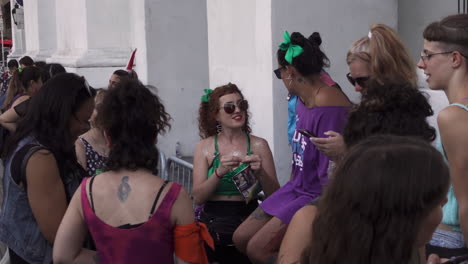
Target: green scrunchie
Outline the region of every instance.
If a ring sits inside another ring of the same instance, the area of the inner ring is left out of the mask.
[[[214,91],[211,89],[204,89],[205,94],[201,96],[201,100],[202,102],[206,102],[208,103],[210,98],[210,94]]]
[[[18,71],[20,74],[23,70],[23,68],[19,67],[18,70]]]
[[[291,43],[290,35],[286,30],[284,33],[284,40],[279,46],[280,50],[286,51],[285,58],[286,61],[290,64],[292,64],[292,60],[296,57],[303,53],[303,49],[301,46],[297,45]]]

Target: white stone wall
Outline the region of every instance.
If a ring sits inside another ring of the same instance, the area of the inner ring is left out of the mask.
[[[251,126],[254,134],[264,138],[270,143],[270,148],[274,149],[274,132],[272,128],[274,121],[274,110],[272,85],[273,77],[272,73],[273,65],[271,60],[273,52],[271,42],[271,1],[267,0],[252,1],[248,0],[229,1],[207,0],[208,18],[208,39],[210,86],[212,89],[230,82],[235,83],[241,90],[246,98],[250,102],[249,107]]]
[[[291,152],[288,145],[286,128],[287,114],[286,90],[281,81],[276,79],[271,71],[277,67],[276,52],[285,30],[291,32],[298,31],[307,36],[316,31],[320,32],[323,40],[322,48],[331,60],[331,67],[327,70],[353,101],[358,102],[359,96],[348,83],[345,76],[348,70],[345,60],[345,55],[352,42],[367,34],[371,23],[382,23],[398,28],[412,55],[417,58],[422,41],[420,36],[424,26],[431,21],[456,11],[456,1],[418,0],[411,1],[393,0],[357,0],[353,1],[323,0],[156,0],[43,0],[39,1],[25,1],[26,30],[19,30],[13,27],[14,49],[13,58],[27,54],[37,59],[61,63],[70,71],[86,76],[92,86],[106,87],[110,74],[115,70],[124,67],[133,49],[137,48],[135,68],[144,84],[155,85],[173,119],[171,132],[159,139],[159,147],[168,155],[174,155],[176,142],[180,142],[182,155],[192,155],[198,138],[197,112],[203,89],[216,87],[229,82],[236,83],[250,102],[251,122],[254,134],[267,139],[273,152],[278,175],[282,184],[289,179]],[[444,105],[443,95],[433,95],[436,110]]]
[[[170,156],[175,154],[176,141],[180,143],[182,155],[193,156],[195,144],[199,141],[197,116],[200,99],[204,89],[209,86],[208,69],[207,9],[205,0],[180,0],[152,1],[146,0],[145,5],[146,18],[145,25],[147,52],[148,83],[156,86],[159,95],[165,104],[166,109],[173,119],[171,131],[166,135],[159,138],[158,145],[160,149]]]

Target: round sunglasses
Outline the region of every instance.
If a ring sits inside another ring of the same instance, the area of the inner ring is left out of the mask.
[[[349,82],[354,86],[356,85],[356,83],[360,86],[364,88],[366,86],[366,82],[371,78],[369,77],[361,77],[353,78],[350,73],[347,73],[346,76]]]
[[[223,105],[223,107],[224,111],[228,114],[231,114],[235,112],[236,108],[236,106],[241,110],[239,111],[246,111],[248,108],[248,101],[246,100],[239,100],[236,104],[233,102],[228,102]]]

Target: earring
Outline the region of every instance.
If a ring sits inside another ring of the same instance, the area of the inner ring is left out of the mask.
[[[217,121],[216,122],[216,128],[217,134],[220,134],[222,132],[222,128],[221,124]]]

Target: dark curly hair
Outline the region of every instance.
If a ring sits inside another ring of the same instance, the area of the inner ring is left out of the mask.
[[[219,98],[225,95],[229,94],[238,93],[243,100],[244,98],[242,93],[235,84],[230,83],[226,85],[220,86],[214,89],[209,98],[209,102],[202,102],[200,103],[198,120],[199,124],[199,134],[202,139],[212,136],[216,135],[217,131],[216,127],[217,125],[216,116],[220,108],[219,102]],[[245,122],[242,129],[245,133],[250,134],[251,130],[249,123],[249,114],[246,110]]]
[[[415,136],[430,142],[436,138],[435,129],[428,124],[426,118],[433,115],[433,111],[424,94],[414,87],[409,83],[398,83],[388,80],[382,84],[376,80],[370,80],[367,88],[363,94],[361,103],[354,108],[351,112],[345,127],[343,135],[345,143],[349,147],[356,144],[361,140],[371,135],[378,134],[388,134],[406,136]]]
[[[325,53],[319,48],[322,42],[319,32],[314,32],[307,40],[300,32],[293,32],[290,37],[291,39],[291,43],[302,47],[304,52],[292,59],[292,64],[288,63],[285,59],[286,51],[278,49],[277,54],[277,58],[280,65],[283,66],[291,65],[295,67],[300,74],[304,76],[308,76],[320,73],[323,67],[329,67],[329,60]]]
[[[170,128],[170,116],[165,110],[165,108],[158,96],[154,94],[138,80],[124,80],[114,89],[109,90],[102,100],[97,109],[96,125],[104,131],[111,139],[111,145],[106,167],[107,170],[117,170],[122,168],[132,170],[143,168],[153,171],[158,166],[158,152],[156,148],[157,136]]]
[[[31,98],[26,115],[19,121],[17,129],[6,146],[6,155],[11,154],[19,141],[27,136],[33,136],[44,146],[52,152],[60,165],[61,161],[67,160],[76,162],[76,158],[74,144],[75,139],[70,135],[70,120],[75,118],[76,113],[87,100],[93,99],[96,94],[95,90],[89,86],[84,78],[72,73],[61,73],[52,78]]]
[[[440,205],[447,193],[450,182],[449,170],[440,153],[428,143],[418,138],[387,135],[376,135],[362,141],[349,150],[336,169],[333,178],[321,197],[317,216],[314,221],[312,229],[311,248],[305,251],[302,263],[349,263],[353,264],[368,263],[392,264],[397,263],[409,263],[423,221],[435,207]]]

